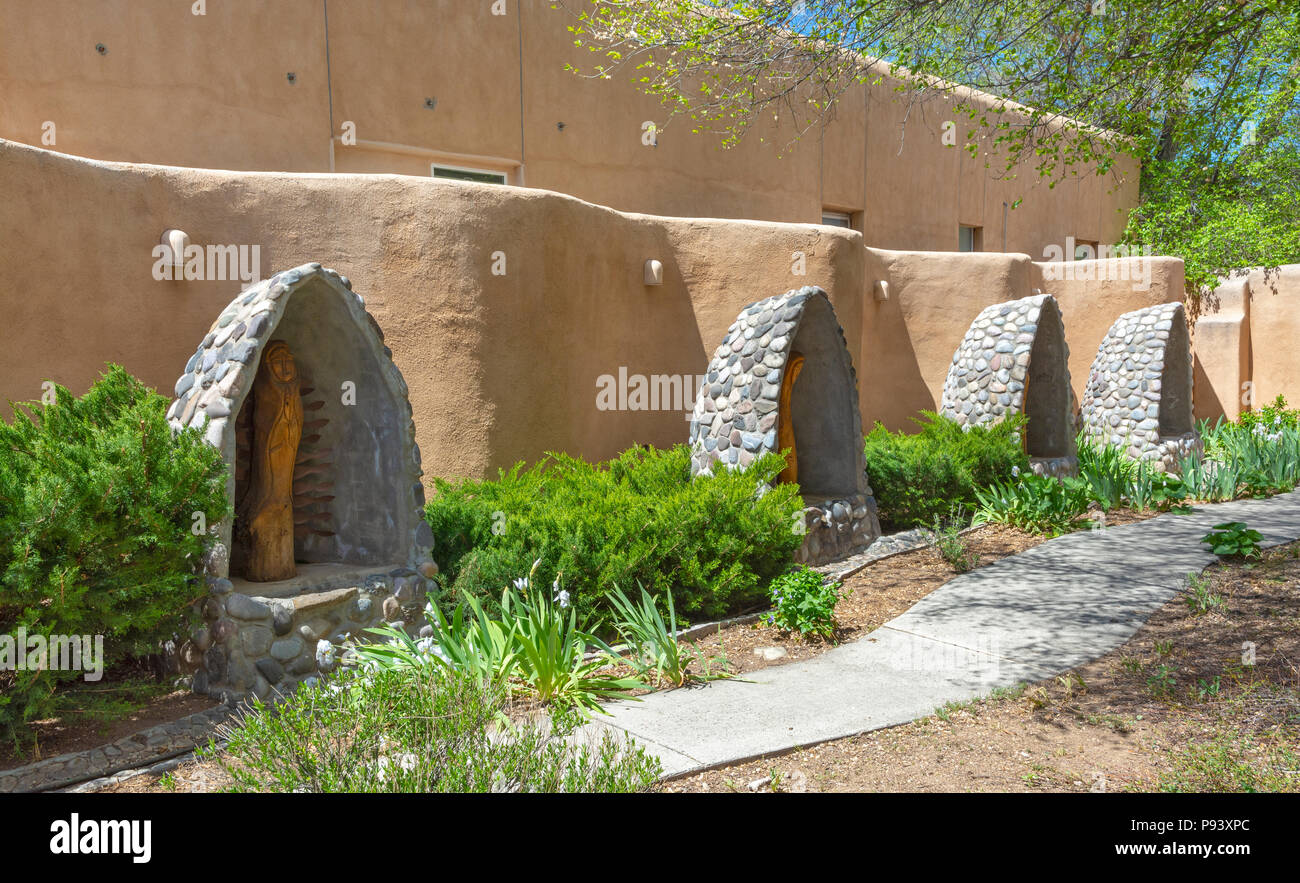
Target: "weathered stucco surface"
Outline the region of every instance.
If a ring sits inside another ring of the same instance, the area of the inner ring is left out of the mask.
[[[1046,244],[1063,244],[1066,237],[1114,242],[1137,195],[1137,164],[1124,156],[1106,176],[1085,167],[1050,189],[1028,162],[1004,176],[1002,158],[967,154],[968,118],[940,96],[911,108],[891,78],[846,92],[824,129],[815,127],[797,140],[794,125],[758,122],[737,148],[724,150],[716,133],[692,134],[687,119],[668,123],[648,146],[643,126],[668,122],[661,103],[635,90],[631,71],[609,80],[583,79],[564,69],[567,62],[590,66],[593,57],[567,29],[573,20],[547,0],[510,0],[498,16],[489,1],[429,0],[420,3],[221,0],[196,17],[189,3],[160,0],[90,3],[79,0],[0,0],[0,137],[99,159],[224,169],[429,175],[431,161],[505,172],[511,182],[565,193],[619,210],[819,224],[824,209],[848,212],[869,243],[885,248],[957,249],[960,224],[981,227],[984,249],[1042,254]],[[43,140],[46,122],[55,124],[53,144]],[[356,143],[344,144],[345,122]]]
[[[38,399],[47,379],[84,392],[109,360],[118,362],[158,389],[169,390],[211,321],[242,287],[236,280],[155,280],[153,251],[166,229],[183,229],[195,246],[257,246],[262,275],[317,259],[351,278],[380,326],[407,383],[427,475],[480,475],[551,449],[604,459],[635,443],[670,445],[683,440],[695,395],[694,381],[742,307],[772,293],[813,284],[827,291],[860,375],[859,400],[864,430],[877,421],[899,429],[920,409],[936,409],[951,358],[974,317],[989,304],[1031,296],[1037,288],[1056,297],[1062,312],[1076,398],[1101,340],[1119,314],[1182,297],[1182,261],[1151,258],[1149,282],[1043,279],[1042,265],[1016,254],[891,251],[865,247],[859,233],[817,225],[672,218],[622,213],[555,193],[403,176],[249,173],[95,162],[0,140],[0,269],[11,282],[0,296],[8,320],[0,331],[0,396],[15,401]],[[1262,281],[1251,301],[1255,317],[1249,365],[1266,400],[1281,392],[1300,401],[1300,381],[1293,356],[1300,268],[1284,269],[1276,295]],[[601,407],[600,390],[621,376],[675,381],[682,401],[661,403],[658,410]],[[1196,340],[1198,364],[1240,355],[1240,333],[1225,345]],[[645,262],[663,262],[663,285],[645,284]],[[1198,370],[1197,415],[1207,400]]]

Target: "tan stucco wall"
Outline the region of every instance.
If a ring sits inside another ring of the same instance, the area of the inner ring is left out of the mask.
[[[1025,255],[903,252],[867,248],[867,275],[872,290],[864,296],[865,319],[861,329],[863,355],[871,361],[863,397],[863,420],[866,427],[878,420],[891,429],[913,429],[912,419],[920,409],[937,410],[951,358],[971,322],[984,306],[1029,295],[1030,261]],[[888,282],[888,300],[878,300],[876,293],[878,281]]]
[[[1248,404],[1251,376],[1251,305],[1249,277],[1244,276],[1223,281],[1203,302],[1194,326],[1194,417],[1198,420],[1237,419]]]
[[[638,442],[667,446],[686,439],[688,396],[679,410],[600,410],[595,397],[601,375],[694,375],[703,371],[727,327],[747,303],[806,284],[828,290],[858,371],[863,422],[906,428],[918,409],[935,409],[953,353],[974,316],[985,306],[1047,290],[1062,304],[1076,396],[1081,394],[1097,345],[1119,314],[1182,296],[1182,263],[1153,257],[1144,268],[1106,275],[1077,264],[1074,279],[1047,279],[1047,266],[1024,255],[892,251],[865,247],[859,233],[821,226],[626,214],[549,192],[410,177],[230,172],[96,162],[0,140],[0,270],[8,281],[2,297],[7,322],[0,330],[0,397],[18,401],[38,398],[47,378],[83,392],[107,362],[114,360],[167,394],[195,346],[240,286],[236,281],[156,281],[152,252],[166,228],[183,228],[195,245],[258,245],[262,276],[315,259],[350,276],[380,324],[410,387],[420,443],[430,475],[476,475],[553,449],[600,459]],[[1300,267],[1287,267],[1278,275],[1251,274],[1252,299],[1218,297],[1219,313],[1204,313],[1196,332],[1198,417],[1253,380],[1259,403],[1282,393],[1300,402],[1300,382],[1295,365]],[[644,263],[663,262],[663,285],[644,285]],[[492,273],[498,253],[505,256],[505,275]]]
[[[956,250],[959,224],[983,227],[984,249],[1018,251],[1040,259],[1045,246],[1076,238],[1108,242],[1117,238],[1136,199],[1137,165],[1122,158],[1114,175],[1085,172],[1049,187],[1026,165],[1008,174],[998,156],[973,156],[942,141],[944,122],[954,121],[957,146],[966,143],[967,123],[942,98],[910,108],[890,79],[846,93],[825,131],[815,128],[792,145],[793,126],[757,125],[736,150],[722,150],[717,134],[692,135],[689,121],[679,118],[662,131],[654,148],[642,144],[642,123],[667,117],[659,103],[638,93],[627,77],[605,81],[582,79],[565,70],[566,62],[592,58],[574,47],[567,14],[544,0],[507,0],[505,16],[493,16],[490,2],[363,3],[358,0],[223,0],[207,3],[207,16],[194,16],[189,3],[168,1],[0,0],[0,137],[40,146],[44,121],[56,124],[54,150],[102,159],[245,170],[375,172],[428,176],[431,159],[508,171],[513,183],[561,192],[622,210],[661,214],[819,223],[823,208],[853,212],[868,244],[887,249]],[[344,121],[355,123],[357,147],[339,141]]]
[[[0,141],[0,273],[10,281],[3,296],[7,320],[0,332],[0,398],[35,400],[47,378],[84,392],[107,361],[115,361],[168,394],[188,358],[239,285],[228,281],[155,281],[151,252],[165,228],[183,228],[195,244],[259,244],[262,275],[315,259],[349,276],[379,323],[408,384],[427,474],[473,475],[551,450],[607,458],[635,442],[667,445],[686,440],[690,399],[681,411],[598,411],[596,379],[603,374],[701,373],[728,326],[746,303],[808,283],[826,287],[847,327],[858,327],[862,271],[860,234],[818,226],[675,219],[628,215],[547,192],[397,176],[334,176],[210,171],[87,161]],[[664,262],[664,285],[646,286],[642,278],[647,258]],[[793,276],[791,255],[805,252],[807,275]],[[495,251],[506,254],[505,275],[492,275]]]
[[[1122,314],[1154,305],[1184,300],[1184,266],[1181,259],[1166,257],[1139,257],[1106,260],[1055,262],[1035,262],[1032,266],[1032,286],[1055,296],[1060,306],[1070,352],[1069,365],[1072,387],[1077,401],[1082,402],[1091,367],[1103,340],[1117,318]]]
[[[865,298],[867,319],[862,326],[864,358],[879,359],[872,390],[863,394],[864,421],[879,420],[892,429],[909,428],[917,409],[937,409],[953,354],[979,311],[990,304],[1027,297],[1039,289],[1056,297],[1060,305],[1070,356],[1071,383],[1077,399],[1082,397],[1093,358],[1110,325],[1124,312],[1183,298],[1183,261],[1172,258],[1124,259],[1100,272],[1101,261],[1069,262],[1073,278],[1059,279],[1061,265],[1053,267],[1017,254],[964,254],[886,251],[868,247],[866,276],[873,293]],[[889,300],[880,301],[874,295],[875,282],[889,282]],[[1058,278],[1046,279],[1048,270],[1058,270]],[[1142,270],[1137,267],[1141,260],[1149,261]]]
[[[1269,270],[1255,269],[1249,273],[1250,300],[1249,307],[1249,347],[1254,406],[1258,407],[1270,403],[1280,394],[1286,396],[1291,407],[1300,406],[1300,325],[1300,265],[1292,264]]]

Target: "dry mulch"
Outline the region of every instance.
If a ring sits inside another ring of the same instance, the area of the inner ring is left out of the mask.
[[[12,769],[64,754],[97,748],[156,725],[169,723],[213,707],[219,703],[206,696],[197,695],[188,690],[175,690],[137,703],[137,708],[126,715],[110,719],[81,715],[70,710],[61,717],[32,721],[27,727],[36,742],[18,750],[11,744],[0,744],[0,769]],[[107,674],[102,682],[77,688],[87,693],[101,691],[108,694],[120,689]],[[135,691],[139,686],[135,684],[125,689]]]
[[[831,642],[817,637],[804,638],[767,625],[764,621],[726,626],[693,642],[712,670],[741,675],[767,667],[814,658],[841,643],[856,640],[909,609],[915,603],[959,574],[933,546],[889,556],[871,563],[845,580],[842,588],[847,594],[836,606],[837,629]],[[977,568],[1041,544],[1045,539],[1002,525],[984,525],[962,535],[969,554],[978,555]],[[769,661],[754,651],[763,648],[780,648],[786,655]],[[691,670],[701,675],[706,667],[698,662]]]
[[[1065,675],[938,713],[906,725],[830,742],[776,757],[706,772],[665,784],[665,791],[876,791],[880,792],[1242,790],[1300,791],[1300,542],[1268,553],[1261,562],[1215,564],[1198,579],[1207,593],[1224,600],[1203,610],[1189,606],[1187,594],[1171,599],[1122,647]],[[1243,644],[1254,644],[1255,665],[1244,665]]]

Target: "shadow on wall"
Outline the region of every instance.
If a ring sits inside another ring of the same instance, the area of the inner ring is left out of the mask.
[[[1025,386],[1024,412],[1028,415],[1025,449],[1029,458],[1065,458],[1074,454],[1071,424],[1070,380],[1067,366],[1068,360],[1062,319],[1054,301],[1045,299],[1034,334]]]
[[[1198,352],[1193,358],[1194,370],[1194,392],[1196,419],[1206,419],[1213,422],[1218,418],[1224,416],[1226,412],[1217,390],[1209,377]]]
[[[583,249],[569,247],[553,236],[540,259],[547,273],[531,275],[526,284],[492,281],[483,288],[481,391],[495,418],[533,429],[530,433],[491,431],[491,461],[501,464],[537,460],[545,451],[569,451],[597,461],[614,457],[635,443],[662,447],[680,443],[696,394],[696,377],[709,361],[688,288],[659,228],[627,222],[626,228],[607,238],[604,246],[613,252],[595,260]],[[554,206],[548,223],[557,230],[581,226],[567,215],[590,213],[590,206],[560,204]],[[648,255],[663,256],[663,283],[647,286],[643,268]]]
[[[868,306],[862,331],[862,378],[860,382],[860,402],[864,431],[878,422],[893,431],[914,432],[918,429],[914,420],[920,410],[937,410],[938,403],[926,381],[900,302],[894,294],[888,300],[877,301]]]
[[[862,442],[856,391],[840,327],[828,301],[823,297],[815,297],[807,301],[791,350],[803,356],[803,365],[790,398],[791,421],[796,445],[798,482],[804,495],[814,497],[846,497],[859,492]]]

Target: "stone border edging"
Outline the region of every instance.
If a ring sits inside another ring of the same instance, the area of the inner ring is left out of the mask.
[[[147,766],[191,752],[206,741],[218,725],[228,721],[238,711],[234,706],[220,705],[170,722],[153,726],[103,746],[60,755],[10,770],[0,771],[0,793],[24,793],[53,790],[111,776],[124,770]]]

